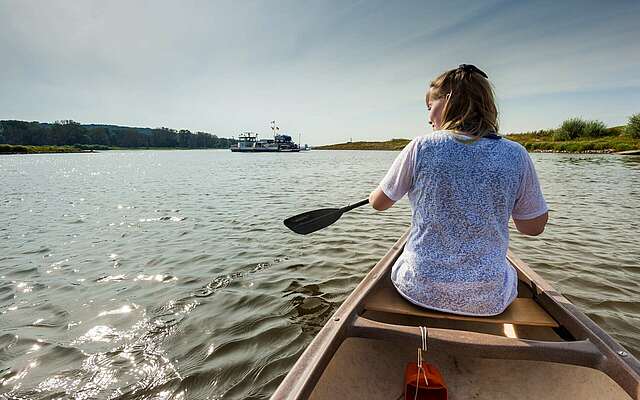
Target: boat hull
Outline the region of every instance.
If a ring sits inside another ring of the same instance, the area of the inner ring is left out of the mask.
[[[310,344],[274,393],[271,399],[360,399],[397,399],[402,392],[404,367],[409,362],[415,362],[415,352],[421,341],[419,326],[428,326],[429,346],[426,358],[441,370],[449,388],[449,399],[613,399],[640,399],[640,362],[513,254],[509,251],[508,260],[519,273],[518,302],[527,306],[509,316],[508,311],[497,317],[462,317],[420,309],[407,302],[402,303],[397,292],[389,291],[391,267],[402,252],[408,233],[404,234],[369,273],[339,308]]]
[[[449,399],[500,400],[542,400],[601,399],[614,400],[631,398],[614,381],[605,374],[595,369],[555,363],[535,361],[488,359],[459,354],[453,355],[434,350],[426,353],[426,362],[436,366],[443,376],[448,387]],[[312,400],[359,399],[399,399],[403,391],[404,368],[408,360],[413,361],[416,356],[416,346],[410,343],[388,342],[374,339],[348,338],[341,345],[322,375],[310,396]]]
[[[301,150],[297,149],[278,149],[258,148],[230,148],[231,152],[250,153],[285,153],[298,152]]]

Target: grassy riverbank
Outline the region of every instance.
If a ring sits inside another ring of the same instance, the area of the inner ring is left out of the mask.
[[[111,150],[125,150],[129,151],[148,150],[195,150],[190,148],[168,147],[142,147],[132,148],[97,145],[58,146],[44,146],[18,145],[0,144],[0,154],[36,154],[59,153],[91,153],[96,151]]]
[[[640,139],[632,137],[625,133],[624,125],[619,127],[606,128],[606,135],[599,137],[579,137],[568,140],[557,140],[557,131],[553,130],[505,135],[507,139],[515,141],[521,144],[531,152],[587,153],[610,153],[633,150],[640,150]],[[327,150],[400,150],[408,143],[410,139],[394,139],[383,142],[352,142],[314,147],[314,149]]]
[[[88,149],[82,149],[78,147],[72,146],[40,146],[22,145],[18,145],[0,144],[0,154],[29,154],[52,153],[76,153],[91,152],[94,150]]]
[[[606,128],[607,134],[600,137],[578,137],[568,140],[558,140],[557,135],[557,131],[552,130],[508,135],[506,137],[521,144],[530,151],[535,152],[587,153],[610,153],[634,150],[640,150],[640,139],[631,137],[625,133],[624,126]]]
[[[351,142],[313,147],[314,150],[318,149],[321,150],[400,150],[405,147],[409,140],[407,139],[392,139],[392,140],[383,142],[371,141]]]

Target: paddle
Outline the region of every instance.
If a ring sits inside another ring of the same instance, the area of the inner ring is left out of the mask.
[[[366,199],[342,208],[325,208],[302,213],[284,220],[284,225],[296,233],[304,235],[317,231],[330,225],[337,221],[342,215],[344,213],[353,209],[369,203],[369,199]]]

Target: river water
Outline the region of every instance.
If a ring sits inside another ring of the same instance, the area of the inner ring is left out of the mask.
[[[384,174],[397,152],[317,151],[295,154],[240,154],[217,150],[189,151],[113,151],[91,154],[68,154],[0,156],[0,398],[39,399],[68,398],[80,399],[137,398],[160,399],[267,398],[333,311],[409,225],[409,208],[406,199],[382,214],[365,207],[350,212],[330,228],[305,237],[291,233],[281,224],[284,218],[313,208],[342,206],[363,199]],[[512,232],[511,249],[633,353],[640,355],[640,236],[640,158],[605,155],[532,154],[551,210],[551,221],[543,236],[532,238]]]

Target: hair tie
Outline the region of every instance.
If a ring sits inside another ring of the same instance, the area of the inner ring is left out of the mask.
[[[459,69],[466,72],[470,72],[471,73],[476,72],[483,76],[483,77],[488,79],[488,77],[486,73],[485,73],[474,65],[468,64],[460,64],[458,68]]]

